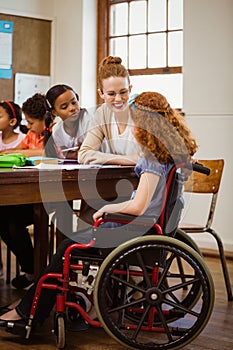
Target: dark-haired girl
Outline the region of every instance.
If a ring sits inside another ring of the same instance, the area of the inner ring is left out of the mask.
[[[0,234],[2,239],[14,254],[17,258],[23,273],[16,277],[12,281],[12,286],[18,289],[22,289],[28,287],[34,281],[34,251],[28,227],[34,223],[33,212],[33,205],[27,204],[29,205],[17,205],[1,207],[1,211]],[[29,98],[23,103],[22,110],[26,118],[28,131],[27,133],[18,145],[10,145],[15,148],[9,148],[2,151],[1,153],[21,153],[27,156],[39,156],[43,154],[44,150],[44,138],[45,118],[47,107],[46,100],[43,94],[36,93],[36,94]],[[17,126],[20,127],[21,119],[20,109],[15,110],[15,103],[4,101],[0,106],[0,108],[7,108],[8,112],[12,114],[11,122],[12,126],[16,123],[14,119],[17,119]],[[53,120],[49,120],[49,124],[51,124]],[[13,107],[15,112],[15,117],[13,111]]]
[[[0,151],[17,147],[25,137],[26,136],[24,133],[20,132],[16,132],[15,129],[20,126],[22,118],[22,112],[20,106],[11,101],[10,101],[5,100],[0,102]]]
[[[77,159],[77,152],[84,139],[85,136],[89,128],[92,117],[85,108],[80,108],[79,97],[72,87],[64,84],[58,84],[49,89],[46,94],[46,99],[48,106],[48,110],[56,121],[56,123],[53,127],[52,132],[52,138],[54,142],[57,154],[61,158],[72,158]],[[45,140],[46,146],[45,150],[47,156],[54,156],[54,151],[52,148],[52,141],[48,142],[49,133]],[[64,152],[64,149],[70,149],[70,151]]]
[[[44,140],[45,120],[47,108],[46,100],[44,94],[36,93],[25,101],[22,106],[22,112],[23,112],[27,122],[27,127],[28,131],[25,137],[16,147],[8,149],[1,153],[19,153],[23,154],[28,157],[33,156],[42,156],[44,153]],[[51,125],[53,121],[49,118],[49,124]]]
[[[66,154],[61,152],[62,148],[68,148],[78,146],[83,140],[89,126],[90,116],[85,109],[80,109],[79,102],[79,98],[72,88],[61,83],[50,88],[45,96],[39,93],[35,94],[24,102],[22,108],[27,122],[27,126],[29,130],[25,138],[16,148],[9,150],[8,153],[17,152],[30,156],[46,155],[50,157],[62,157],[77,158],[77,151],[70,151]],[[7,245],[16,256],[21,267],[22,274],[16,277],[12,280],[12,284],[15,288],[20,289],[26,288],[33,282],[34,260],[33,247],[27,226],[34,223],[32,205],[19,205],[15,206],[1,207],[2,218],[0,226],[0,234]]]

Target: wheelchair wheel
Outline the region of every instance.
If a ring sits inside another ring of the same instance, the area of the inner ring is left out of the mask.
[[[121,245],[112,251],[103,262],[97,275],[94,292],[94,303],[98,317],[106,332],[117,341],[131,349],[154,350],[178,349],[189,343],[199,335],[206,325],[212,312],[214,301],[214,288],[213,281],[207,266],[199,254],[193,249],[176,239],[163,236],[144,236],[129,241]],[[194,297],[191,303],[191,297],[187,298],[190,290],[196,291],[196,285],[198,285],[198,298]],[[183,274],[181,279],[178,263],[178,259],[182,262]],[[183,288],[187,287],[188,291]]]
[[[62,349],[65,347],[66,343],[66,334],[65,319],[65,315],[61,313],[55,313],[54,322],[54,331],[56,338],[56,345],[58,349]]]
[[[82,317],[78,311],[78,310],[73,307],[68,307],[67,310],[67,320],[71,322],[73,322],[77,321],[81,318],[82,320]],[[85,311],[86,307],[86,304],[84,300],[80,297],[74,293],[72,294],[68,294],[68,301],[72,302],[76,304],[79,304]]]
[[[190,307],[196,304],[196,303],[200,297],[201,293],[201,289],[198,282],[194,283],[188,288],[185,282],[185,275],[183,267],[182,262],[178,254],[176,257],[180,275],[180,278],[183,283],[183,294],[182,305],[186,307]],[[197,251],[200,256],[203,256],[199,248],[192,238],[186,234],[182,229],[178,229],[175,236],[178,240],[186,244],[190,247]],[[130,311],[126,310],[126,316],[131,320],[133,320],[138,323],[141,317],[141,312],[138,313],[138,309],[134,314],[130,308]],[[179,314],[170,312],[165,318],[171,322],[175,320],[175,319],[179,318]],[[161,323],[160,319],[156,318],[154,320],[154,325],[160,325]],[[167,289],[169,282],[169,278],[163,282]],[[142,279],[138,284],[139,287],[144,283]]]
[[[194,305],[200,296],[201,290],[198,283],[194,283],[191,289],[188,289],[187,286],[184,286],[184,289],[188,291],[188,292],[184,301],[182,302],[187,306],[189,306]],[[202,257],[202,254],[198,246],[192,238],[184,231],[180,229],[177,229],[175,236],[175,238],[191,247],[192,248]],[[185,282],[184,273],[182,263],[179,257],[177,257],[177,264],[178,264],[182,282]]]
[[[202,254],[198,246],[195,241],[191,238],[191,236],[186,233],[186,232],[181,229],[178,228],[176,231],[175,236],[176,239],[180,240],[180,241],[185,243],[189,246],[191,247],[196,251],[202,256]]]

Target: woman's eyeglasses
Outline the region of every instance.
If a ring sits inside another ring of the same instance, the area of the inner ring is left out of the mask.
[[[111,99],[115,99],[118,94],[121,97],[123,97],[129,94],[129,89],[125,89],[123,90],[122,90],[118,92],[113,91],[105,93],[103,93],[104,97]]]

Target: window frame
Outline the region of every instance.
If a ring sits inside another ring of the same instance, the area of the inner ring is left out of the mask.
[[[97,60],[97,75],[98,73],[98,66],[100,61],[105,57],[109,55],[109,45],[111,37],[109,27],[110,29],[110,2],[113,0],[97,0],[97,56],[96,54]],[[130,76],[144,75],[163,74],[176,74],[183,73],[183,66],[168,66],[164,67],[152,68],[132,69],[128,69]],[[121,3],[126,2],[130,3],[132,0],[116,0],[115,3]],[[163,32],[165,32],[167,36],[168,32],[173,32],[176,30],[169,31],[167,27]],[[152,32],[145,32],[146,36]],[[100,102],[100,100],[97,95],[97,101]],[[166,55],[168,55],[168,50],[166,50]],[[168,62],[168,57],[165,61]],[[132,36],[130,33],[128,36]],[[167,10],[168,12],[168,5]]]

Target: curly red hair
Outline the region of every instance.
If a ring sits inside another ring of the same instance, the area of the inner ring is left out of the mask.
[[[164,163],[186,161],[196,152],[198,147],[195,139],[191,134],[191,132],[185,123],[184,118],[179,112],[171,107],[165,97],[159,93],[155,92],[143,92],[135,98],[134,102],[131,109],[131,115],[135,125],[134,135],[136,139],[141,146],[145,155],[152,154],[157,158],[159,162]]]

